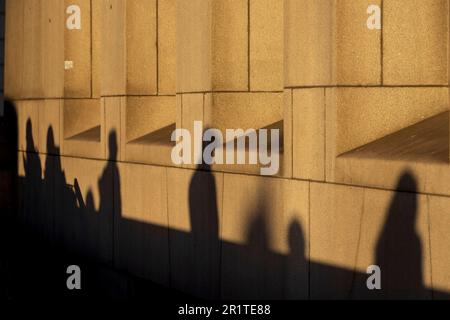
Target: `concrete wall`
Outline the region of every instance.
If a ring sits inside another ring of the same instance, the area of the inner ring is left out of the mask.
[[[443,0],[76,0],[6,0],[5,95],[14,101],[18,115],[18,151],[21,217],[66,250],[74,250],[110,266],[202,297],[247,298],[444,298],[450,290],[450,242],[449,231],[450,189],[448,95],[449,1]],[[274,177],[260,177],[258,165],[215,165],[196,170],[194,165],[177,166],[172,163],[170,134],[175,127],[191,129],[196,119],[213,128],[264,128],[276,123],[283,133],[280,173]],[[365,288],[366,268],[373,263],[382,266],[383,291],[373,293]],[[65,29],[66,7],[70,3],[81,7],[81,30]],[[382,9],[382,30],[369,30],[367,8],[375,3]],[[65,61],[72,61],[72,68],[65,69]]]

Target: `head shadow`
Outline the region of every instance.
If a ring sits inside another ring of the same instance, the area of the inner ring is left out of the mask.
[[[418,221],[418,208],[417,181],[413,174],[409,171],[404,171],[400,177],[395,190],[403,191],[407,190],[409,192],[395,192],[387,213],[383,228],[378,239],[375,253],[376,259],[376,264],[381,268],[381,284],[383,294],[390,298],[421,298],[428,294],[423,283],[423,271],[422,262],[423,258],[422,245],[416,226]]]

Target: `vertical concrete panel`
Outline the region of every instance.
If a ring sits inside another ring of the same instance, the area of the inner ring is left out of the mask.
[[[283,90],[284,78],[284,32],[284,1],[256,0],[250,0],[250,76],[250,91],[278,91]]]
[[[43,68],[42,59],[44,52],[42,45],[43,27],[41,23],[42,10],[40,1],[25,0],[24,5],[23,19],[24,23],[24,47],[23,51],[24,57],[23,92],[23,97],[28,98],[42,98],[44,95],[43,80]]]
[[[167,203],[166,168],[121,163],[115,169],[114,183],[115,187],[114,203],[115,207],[115,266],[128,272],[164,285],[169,285],[169,261]],[[111,162],[110,166],[115,166]]]
[[[41,8],[42,12],[41,16],[41,20],[43,39],[42,49],[43,53],[41,58],[44,96],[46,98],[58,98],[63,97],[64,93],[64,41],[65,7],[63,1],[53,0],[48,1],[41,1]]]
[[[325,176],[325,89],[321,88],[315,89],[301,89],[293,91],[293,139],[294,143],[293,152],[293,167],[294,177],[303,179],[320,180],[324,180]]]
[[[387,0],[383,2],[384,18],[384,26],[383,41],[384,59],[383,63],[385,84],[392,85],[448,85],[448,80],[448,56],[447,52],[448,36],[448,0],[432,0],[428,1],[418,0]]]
[[[285,0],[285,77],[285,85],[289,87],[292,86],[307,86],[330,85],[333,83],[332,79],[333,73],[332,58],[334,49],[333,34],[334,10],[333,2],[328,0]]]
[[[69,0],[65,0],[64,4],[66,8],[72,5],[76,5],[80,7],[81,29],[77,29],[69,30],[65,25],[64,36],[64,44],[65,48],[64,53],[64,57],[65,61],[73,61],[73,67],[65,69],[64,78],[64,96],[67,98],[86,98],[91,96],[91,4],[91,0],[79,0],[73,1]],[[66,13],[66,20],[71,16]]]
[[[121,0],[99,0],[92,2],[92,57],[93,97],[120,95],[126,94],[126,2]]]
[[[212,82],[213,90],[222,91],[244,91],[248,90],[248,10],[248,0],[220,0],[212,2],[212,49],[213,53],[212,60]]]
[[[5,51],[5,73],[4,77],[5,81],[5,86],[4,90],[5,96],[12,98],[19,98],[23,91],[24,54],[24,28],[24,0],[18,0],[16,1],[8,1],[6,4],[6,8],[7,12],[5,20],[5,42],[6,46]]]
[[[362,214],[364,208],[363,203],[364,189],[316,183],[311,183],[310,214],[310,295],[311,299],[342,299],[349,298],[352,286],[353,272],[357,255]]]
[[[369,30],[367,26],[367,20],[369,17],[367,10],[370,5],[376,5],[381,6],[381,0],[335,0],[336,12],[335,38],[336,44],[335,55],[333,63],[335,70],[335,78],[337,84],[348,85],[369,85],[381,84],[381,30]]]
[[[127,14],[126,23],[127,69],[127,93],[134,95],[148,95],[157,93],[157,22],[156,18],[157,12],[157,0],[127,0],[126,5],[126,10]]]
[[[212,7],[211,0],[182,0],[177,2],[177,46],[176,50],[177,54],[177,92],[200,92],[211,91],[211,54],[212,46],[211,42],[212,29],[211,25],[212,21]]]
[[[176,62],[176,30],[177,22],[176,18],[177,12],[176,13],[177,1],[175,0],[163,0],[158,2],[158,94],[176,94],[176,81],[177,77]]]

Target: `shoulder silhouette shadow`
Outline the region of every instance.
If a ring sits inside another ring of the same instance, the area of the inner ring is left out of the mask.
[[[420,299],[431,298],[431,292],[425,288],[423,283],[424,279],[422,264],[423,262],[422,244],[418,234],[416,226],[418,218],[417,190],[416,181],[411,172],[404,172],[400,178],[396,190],[409,190],[409,193],[396,193],[392,201],[385,221],[384,226],[378,241],[376,251],[376,264],[380,267],[382,275],[382,288],[386,298],[395,299]]]

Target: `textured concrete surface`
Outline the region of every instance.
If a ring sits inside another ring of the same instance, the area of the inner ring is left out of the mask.
[[[127,59],[126,63],[127,67],[127,93],[131,95],[136,95],[155,94],[157,91],[157,28],[156,30],[157,0],[148,0],[142,1],[130,0],[126,2],[126,29]]]
[[[383,44],[383,69],[384,83],[388,85],[448,85],[448,56],[447,52],[448,26],[448,16],[449,12],[448,1],[444,0],[418,1],[419,0],[408,1],[387,0],[383,2],[384,21]]]
[[[337,84],[342,85],[376,85],[381,83],[381,30],[368,30],[366,22],[369,16],[366,12],[369,5],[381,5],[381,1],[365,0],[333,0],[335,7],[335,17],[336,21],[334,26],[335,42],[335,46],[333,66],[335,73],[334,77]]]
[[[167,0],[165,1],[158,1],[158,79],[158,94],[175,94],[176,90],[176,78],[177,74],[176,67],[176,48],[177,44],[176,39],[176,29],[177,25],[176,20],[176,10],[177,0]]]
[[[246,91],[248,88],[248,82],[249,78],[248,73],[248,48],[249,44],[248,39],[248,1],[244,0],[225,1],[221,0],[212,2],[212,56],[212,86],[213,90],[222,91]]]
[[[450,196],[448,56],[448,29],[449,5],[447,0],[172,0],[76,0],[82,11],[82,30],[66,30],[66,0],[10,0],[6,2],[5,59],[5,94],[15,105],[18,119],[19,217],[42,237],[69,252],[75,252],[124,272],[203,297],[312,299],[449,298],[447,215]],[[169,136],[176,127],[192,130],[194,120],[203,120],[205,128],[242,129],[280,128],[282,134],[279,175],[261,178],[259,165],[174,166],[170,156],[174,145]],[[387,275],[381,292],[368,292],[365,285],[368,264],[379,264]],[[368,5],[382,6],[382,30],[367,29]],[[74,69],[64,71],[64,60],[74,60]]]
[[[97,97],[109,95],[124,95],[126,92],[127,80],[126,49],[126,34],[127,30],[126,21],[126,2],[119,0],[100,0],[92,2],[92,96]]]
[[[79,6],[81,10],[81,29],[70,30],[66,28],[64,30],[64,61],[73,61],[73,68],[64,71],[64,97],[71,98],[86,98],[90,97],[92,92],[91,81],[92,70],[91,68],[92,58],[91,54],[92,50],[91,33],[91,5],[89,0],[79,0],[75,1],[67,0],[64,3],[66,8],[70,5],[74,4]],[[35,57],[39,57],[39,53],[44,54],[44,50],[40,50],[27,49],[25,39],[25,51]],[[31,35],[35,32],[31,30],[25,33],[29,34],[32,39],[37,39]],[[29,1],[39,6],[41,2]],[[32,97],[41,97],[38,95],[32,95]],[[34,15],[35,11],[31,14]]]
[[[258,0],[250,0],[249,6],[250,14],[249,26],[250,64],[250,90],[255,91],[279,91],[283,90],[284,74],[284,38],[283,34],[284,24],[284,1]]]
[[[295,178],[316,180],[321,181],[325,179],[325,151],[323,147],[325,140],[325,90],[321,88],[313,89],[301,89],[293,91],[293,113],[294,117],[293,122],[293,174]]]

